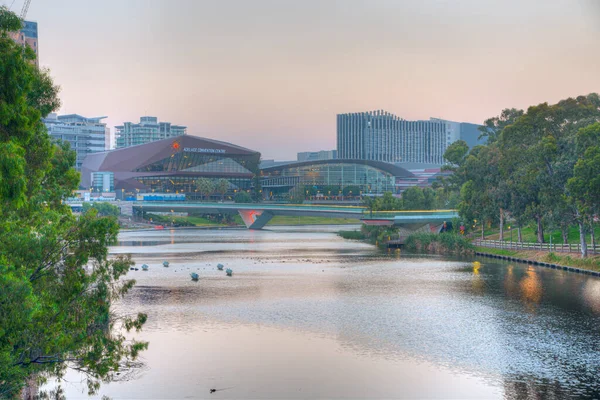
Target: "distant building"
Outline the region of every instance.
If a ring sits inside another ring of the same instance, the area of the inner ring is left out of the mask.
[[[109,146],[109,130],[101,120],[108,117],[103,117],[87,118],[77,114],[72,114],[59,116],[52,112],[47,118],[43,120],[51,137],[57,139],[69,142],[71,146],[76,152],[77,156],[75,168],[80,170],[86,156],[91,153],[100,152],[107,150]]]
[[[441,165],[445,163],[443,155],[448,146],[456,140],[463,139],[470,144],[476,144],[478,140],[477,125],[473,124],[455,122],[432,118],[428,120],[408,121],[382,110],[377,111],[343,114],[337,115],[337,157],[342,158],[347,158],[380,161],[391,163],[419,163]]]
[[[97,192],[114,192],[114,172],[91,172],[91,183],[90,188]]]
[[[261,159],[260,162],[260,169],[266,168],[269,167],[278,166],[293,163],[297,162],[295,161],[276,161],[272,159],[266,159],[268,160]]]
[[[447,135],[447,146],[458,140],[463,140],[472,148],[478,145],[484,145],[487,141],[485,138],[479,139],[481,133],[478,129],[482,126],[472,123],[456,122],[435,118],[431,118],[430,121],[437,121],[445,123],[449,126],[449,131]]]
[[[301,152],[297,153],[297,161],[301,162],[306,161],[328,160],[337,159],[337,150],[321,150],[323,151],[309,152]]]
[[[23,28],[19,31],[10,33],[11,37],[19,44],[23,46],[27,45],[33,50],[36,55],[36,65],[39,64],[39,54],[38,31],[38,26],[37,22],[27,21],[23,21]]]
[[[297,162],[261,168],[261,188],[269,197],[282,195],[298,185],[312,188],[322,191],[323,195],[335,195],[346,187],[356,187],[358,192],[354,195],[380,195],[386,192],[398,193],[396,181],[400,179],[408,179],[415,178],[412,173],[405,169],[389,163],[367,160],[336,159],[313,161]]]
[[[169,122],[158,122],[158,117],[146,116],[140,117],[140,123],[125,122],[123,125],[115,127],[116,143],[116,148],[122,148],[149,143],[159,140],[177,137],[186,134],[187,127],[184,126],[174,125]]]
[[[236,192],[251,190],[254,178],[259,174],[259,165],[260,153],[234,144],[190,135],[183,135],[178,137],[156,141],[136,147],[123,148],[90,155],[85,160],[81,175],[81,184],[83,188],[99,191],[115,189],[119,198],[139,193],[158,193],[185,194],[187,200],[201,197],[197,192],[196,183],[199,178],[205,178],[215,181],[222,178],[229,182],[228,197],[233,197]],[[221,197],[215,193],[214,197]]]

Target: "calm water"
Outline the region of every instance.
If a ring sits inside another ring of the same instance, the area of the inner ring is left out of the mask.
[[[151,342],[143,356],[146,367],[122,381],[104,385],[99,393],[116,399],[271,398],[541,398],[600,398],[600,279],[518,264],[496,263],[484,259],[460,260],[382,252],[369,245],[341,239],[334,234],[338,227],[293,227],[260,231],[234,230],[190,230],[122,233],[120,245],[112,249],[112,253],[131,253],[138,264],[150,264],[150,272],[130,271],[138,284],[119,307],[130,312],[145,311],[150,317],[139,338]],[[76,376],[68,375],[67,398],[87,398]],[[215,267],[219,261],[235,271],[230,279]],[[192,282],[188,274],[193,270],[200,274],[200,282]],[[169,269],[161,266],[164,259],[171,261]]]

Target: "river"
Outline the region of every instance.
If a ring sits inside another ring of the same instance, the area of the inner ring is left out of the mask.
[[[363,243],[341,239],[333,226],[271,227],[265,231],[231,230],[188,230],[123,232],[111,253],[131,253],[138,265],[149,264],[149,271],[129,271],[138,284],[119,305],[120,311],[148,313],[148,321],[136,338],[151,342],[143,357],[144,367],[120,381],[102,385],[98,398],[104,394],[114,399],[279,398],[459,398],[463,399],[600,398],[600,279],[567,272],[480,259],[455,259],[437,256],[421,256],[382,251]],[[88,398],[77,376],[69,373],[63,385],[68,398]],[[234,270],[232,278],[215,268],[219,262]],[[197,283],[189,278],[192,270],[201,276]],[[161,265],[164,259],[170,262],[168,269]]]

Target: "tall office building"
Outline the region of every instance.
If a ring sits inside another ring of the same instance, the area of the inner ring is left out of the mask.
[[[470,145],[476,141],[473,137],[477,125],[461,123],[431,118],[430,120],[408,121],[382,110],[377,111],[343,114],[337,115],[337,141],[338,159],[360,159],[380,161],[392,163],[419,163],[440,165],[444,164],[443,154],[449,145],[455,141],[461,139],[464,131]]]
[[[158,117],[146,116],[140,117],[140,123],[125,122],[123,125],[115,127],[116,131],[116,148],[123,148],[153,142],[159,140],[185,135],[187,127],[172,124],[168,122],[158,122]]]
[[[37,22],[29,21],[23,21],[23,28],[19,31],[15,32],[11,32],[10,35],[17,43],[23,46],[29,46],[33,50],[36,55],[36,65],[39,64],[39,54],[38,31],[38,26]]]
[[[108,150],[109,130],[101,120],[108,117],[103,117],[87,118],[76,114],[72,114],[59,116],[52,112],[47,118],[43,120],[51,137],[69,142],[71,146],[76,152],[77,156],[75,168],[80,170],[84,159],[88,154]]]
[[[444,151],[446,147],[446,138],[449,128],[445,123],[438,121],[407,121],[382,110],[377,111],[343,114],[337,115],[337,143],[338,157],[342,159],[361,159],[381,161],[392,163],[405,162],[413,162],[442,164]]]
[[[322,151],[310,152],[297,152],[297,161],[301,162],[304,161],[332,160],[337,158],[337,150],[320,150]]]

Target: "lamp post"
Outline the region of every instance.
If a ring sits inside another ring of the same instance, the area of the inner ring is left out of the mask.
[[[512,250],[512,230],[510,224],[508,227],[510,234],[510,247]]]

